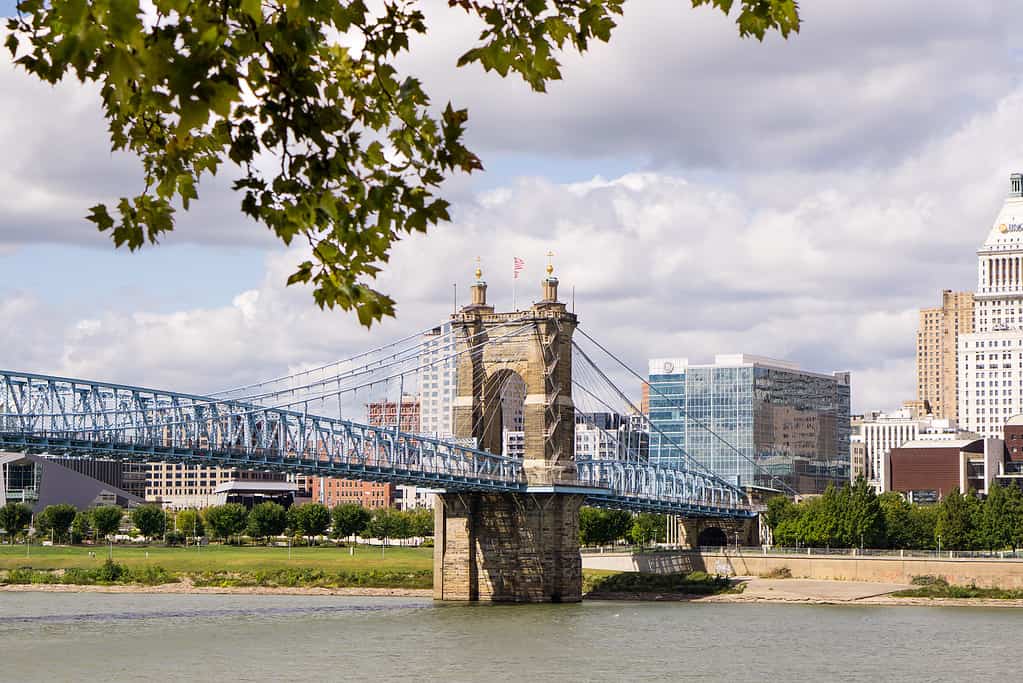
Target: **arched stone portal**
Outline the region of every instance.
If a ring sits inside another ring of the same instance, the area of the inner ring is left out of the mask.
[[[517,434],[524,431],[524,405],[527,392],[525,380],[515,371],[510,369],[500,369],[488,375],[483,393],[483,408],[481,412],[483,423],[481,442],[482,447],[489,452],[522,456],[520,447],[517,453],[508,451],[509,433]],[[518,446],[517,437],[512,444]]]
[[[523,468],[530,491],[522,493],[444,493],[437,498],[435,534],[434,594],[436,599],[535,602],[564,602],[581,600],[581,559],[579,554],[578,513],[584,497],[564,487],[575,485],[574,442],[574,407],[572,399],[572,336],[578,320],[557,298],[557,279],[549,274],[543,282],[543,298],[526,310],[498,314],[486,301],[486,284],[478,278],[472,289],[472,302],[451,317],[457,337],[457,385],[454,406],[454,436],[473,439],[488,452],[503,453],[502,435],[509,423],[521,421]]]
[[[697,542],[697,547],[722,547],[728,545],[728,538],[725,531],[721,528],[717,526],[707,527],[701,530],[698,537]]]

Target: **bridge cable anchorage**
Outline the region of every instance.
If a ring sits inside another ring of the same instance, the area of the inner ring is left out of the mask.
[[[687,420],[704,430],[731,450],[739,457],[750,463],[756,471],[767,476],[772,483],[778,483],[784,489],[793,495],[797,493],[787,482],[773,474],[747,455],[743,453],[733,444],[712,429],[704,422],[689,415],[684,406],[678,404],[676,400],[665,394],[656,385],[652,384],[596,340],[583,329],[578,329],[579,333],[607,355],[626,371],[662,398],[671,401],[671,407],[681,410],[686,420]],[[693,457],[685,454],[689,459]],[[705,467],[698,462],[698,466]]]

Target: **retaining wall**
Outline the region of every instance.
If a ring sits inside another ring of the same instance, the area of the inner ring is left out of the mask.
[[[763,555],[753,549],[726,552],[688,551],[663,552],[644,554],[612,553],[583,555],[583,568],[660,573],[703,571],[710,573],[755,576],[768,574],[786,567],[794,578],[804,578],[893,583],[910,583],[914,576],[928,575],[942,577],[952,584],[965,585],[975,584],[980,587],[1023,588],[1023,560],[1010,560],[959,558],[955,559],[822,555]]]

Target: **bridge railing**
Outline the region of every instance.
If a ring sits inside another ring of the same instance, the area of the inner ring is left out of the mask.
[[[674,468],[662,465],[630,461],[600,460],[579,460],[576,464],[579,479],[588,485],[609,490],[609,497],[634,499],[668,506],[673,505],[694,510],[732,512],[753,515],[753,507],[741,489],[721,485],[720,480],[706,475],[702,472]]]

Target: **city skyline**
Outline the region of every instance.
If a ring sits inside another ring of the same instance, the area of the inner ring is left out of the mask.
[[[983,3],[931,12],[921,24],[922,4],[884,10],[886,33],[855,30],[879,23],[880,4],[804,8],[805,30],[786,43],[771,37],[762,46],[721,39],[733,29],[708,12],[628,7],[616,40],[580,60],[570,59],[550,96],[533,95],[517,83],[473,70],[454,72],[440,42],[417,53],[415,65],[436,96],[470,106],[469,141],[482,154],[488,173],[449,181],[455,222],[400,244],[380,284],[398,299],[398,318],[366,333],[349,314],[318,312],[306,290],[282,286],[300,255],[280,251],[261,229],[242,223],[226,185],[229,172],[201,189],[199,205],[164,244],[139,254],[119,253],[82,218],[88,207],[128,183],[134,166],[109,156],[94,97],[67,83],[51,89],[3,64],[0,75],[7,97],[0,109],[9,125],[0,139],[17,161],[3,172],[9,191],[0,203],[0,338],[9,367],[203,391],[317,365],[366,346],[370,338],[389,339],[442,322],[452,309],[452,283],[465,303],[477,254],[481,257],[492,300],[503,310],[512,304],[512,255],[527,261],[518,288],[520,306],[534,296],[549,249],[566,296],[574,286],[580,318],[642,372],[646,358],[678,354],[700,359],[730,351],[789,359],[812,371],[851,370],[853,410],[890,409],[914,395],[914,340],[919,308],[932,305],[942,289],[969,290],[975,278],[973,254],[1002,199],[1005,176],[1023,166],[1023,150],[1012,135],[1023,108],[1005,11]],[[659,54],[668,75],[648,75],[649,54]],[[733,86],[708,92],[699,83],[720,78]],[[845,48],[841,62],[825,56]]]

